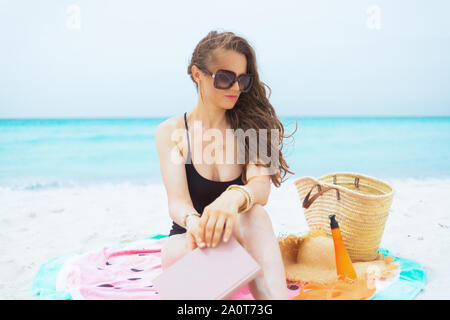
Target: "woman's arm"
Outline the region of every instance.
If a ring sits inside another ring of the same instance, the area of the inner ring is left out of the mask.
[[[226,243],[232,234],[232,229],[238,211],[241,206],[245,204],[246,199],[243,193],[238,190],[229,190],[224,192],[214,201],[205,208],[199,223],[200,234],[205,243],[210,247],[215,247],[219,242],[223,232],[223,238]],[[258,166],[250,163],[247,167],[247,182],[246,186],[252,194],[254,199],[254,204],[258,203],[264,206],[268,200],[271,186],[270,181],[270,177],[268,169],[262,166]],[[225,226],[225,231],[222,231]]]
[[[253,205],[257,203],[263,206],[267,204],[270,193],[271,187],[271,182],[270,178],[269,171],[266,167],[249,164],[247,167],[247,184],[244,186],[247,187],[253,196]],[[244,206],[246,199],[243,193],[239,191],[235,190],[230,190],[226,192],[233,192],[235,201],[238,203],[238,207]]]
[[[181,226],[183,226],[183,220],[186,213],[196,211],[191,200],[187,184],[184,160],[182,155],[178,147],[177,142],[185,138],[185,131],[177,127],[176,119],[168,119],[156,127],[155,136],[155,141],[160,163],[160,169],[165,188],[167,194],[169,214],[172,219]]]
[[[249,164],[247,167],[246,178],[247,176],[247,183],[245,186],[249,189],[252,194],[254,198],[254,203],[257,203],[263,206],[267,204],[269,198],[271,187],[271,181],[269,171],[269,169],[261,165]]]

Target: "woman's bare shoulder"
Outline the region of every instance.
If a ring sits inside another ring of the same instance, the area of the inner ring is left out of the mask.
[[[179,115],[167,119],[160,123],[157,127],[155,131],[155,139],[157,150],[161,152],[160,150],[169,150],[169,148],[174,145],[178,148],[180,153],[183,154],[184,147],[183,143],[184,133],[184,119],[183,115]]]
[[[173,117],[172,117],[165,120],[158,125],[155,132],[155,136],[157,135],[161,135],[165,136],[169,135],[170,136],[173,132],[175,130],[184,128],[183,115],[178,115]]]

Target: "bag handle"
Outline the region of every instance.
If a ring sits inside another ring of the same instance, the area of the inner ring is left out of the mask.
[[[334,187],[327,187],[323,189],[322,189],[320,184],[315,184],[308,193],[305,198],[303,202],[303,208],[307,209],[308,208],[309,208],[312,203],[320,196],[324,193],[332,189],[334,189],[336,190],[337,200],[340,200],[340,196],[339,189]],[[311,199],[309,198],[311,194],[311,193],[316,186],[318,187],[318,193],[314,195]]]
[[[359,182],[360,178],[359,177],[355,177],[354,184],[356,188],[359,188]],[[333,175],[333,184],[337,184],[337,175]]]

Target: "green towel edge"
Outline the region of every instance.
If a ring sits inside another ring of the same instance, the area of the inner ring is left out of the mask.
[[[427,278],[427,271],[416,261],[395,256],[388,249],[381,248],[377,251],[385,256],[390,256],[394,257],[394,260],[400,263],[401,273],[400,271],[399,279],[384,290],[377,293],[370,298],[370,300],[413,300],[419,293],[425,289]]]

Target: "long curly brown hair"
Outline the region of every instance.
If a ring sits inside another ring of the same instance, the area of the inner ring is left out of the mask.
[[[269,99],[271,94],[271,88],[259,79],[257,67],[255,51],[246,39],[237,35],[232,32],[226,32],[210,31],[197,45],[194,50],[188,66],[187,71],[195,85],[198,92],[198,83],[194,80],[191,69],[193,65],[200,67],[206,68],[208,64],[214,61],[213,51],[217,49],[233,50],[244,55],[247,60],[247,73],[254,74],[253,84],[249,92],[241,92],[238,100],[233,108],[226,111],[226,117],[233,130],[241,129],[245,132],[248,129],[254,129],[259,132],[258,129],[266,129],[268,136],[263,138],[263,141],[268,144],[267,154],[270,158],[273,152],[278,152],[278,167],[275,173],[271,174],[270,178],[274,185],[278,188],[284,180],[287,173],[293,174],[285,160],[282,153],[283,143],[283,139],[290,137],[294,134],[297,129],[297,124],[294,132],[288,136],[284,136],[284,128],[266,94],[265,86],[269,89]],[[245,139],[245,162],[243,178],[244,183],[247,183],[246,170],[250,162],[249,147],[249,139]],[[272,137],[271,133],[273,129],[278,130],[277,138]],[[258,162],[259,164],[269,168],[269,164]],[[259,135],[257,135],[258,145],[259,150],[259,143],[262,142]]]

